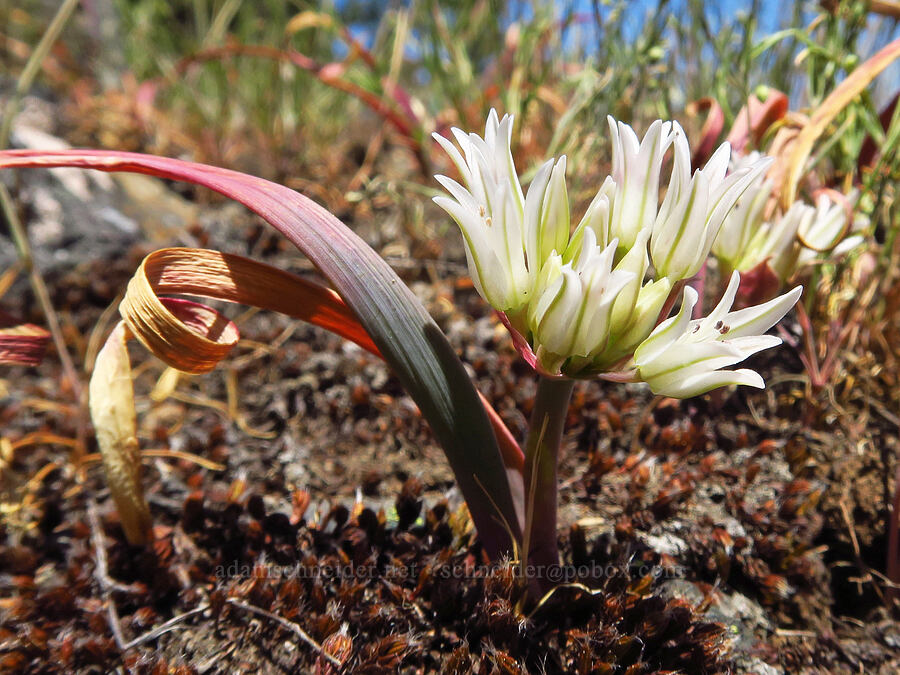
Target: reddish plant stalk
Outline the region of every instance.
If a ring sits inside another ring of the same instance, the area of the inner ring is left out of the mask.
[[[526,574],[531,567],[532,573],[527,574],[530,585],[543,593],[555,585],[556,579],[552,570],[559,565],[557,529],[558,478],[557,471],[559,454],[566,417],[575,380],[540,376],[538,383],[538,388],[533,407],[525,451],[525,488],[526,502],[525,535],[522,553],[523,563],[527,563]]]

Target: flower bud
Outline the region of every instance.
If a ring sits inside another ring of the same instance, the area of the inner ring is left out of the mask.
[[[537,288],[537,301],[528,318],[534,342],[539,348],[537,355],[543,367],[551,372],[559,370],[567,358],[574,356],[586,356],[606,344],[610,327],[609,320],[612,304],[617,295],[633,276],[630,272],[612,270],[612,262],[617,243],[614,239],[606,248],[597,247],[594,232],[588,228],[584,234],[584,243],[577,260],[565,264],[555,251],[544,265]]]
[[[640,231],[652,225],[657,211],[660,175],[664,156],[674,137],[671,123],[664,123],[660,120],[653,122],[641,142],[631,127],[608,116],[613,148],[612,157],[612,176],[616,189],[612,204],[608,239],[618,238],[621,249],[630,249],[634,244]]]

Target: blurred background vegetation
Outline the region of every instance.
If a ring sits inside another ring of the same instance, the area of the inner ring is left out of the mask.
[[[854,68],[899,34],[900,3],[853,0],[810,2],[667,0],[571,0],[553,3],[477,0],[313,3],[296,0],[84,0],[46,63],[39,83],[63,103],[65,112],[55,132],[78,145],[153,152],[229,166],[303,188],[341,214],[361,189],[400,202],[435,186],[430,178],[439,159],[428,134],[455,126],[477,131],[491,107],[518,115],[515,144],[520,171],[527,172],[548,155],[568,154],[574,194],[589,197],[608,165],[606,114],[628,122],[641,130],[655,117],[679,119],[695,140],[704,119],[690,114],[690,103],[711,96],[723,107],[726,131],[751,93],[764,99],[769,86],[789,94],[791,110],[809,112]],[[878,120],[900,85],[900,70],[895,62],[862,98],[837,117],[826,147],[813,160],[830,175],[827,183],[846,186],[867,135],[881,146],[892,136]],[[52,0],[0,0],[0,86],[8,90],[59,5]],[[889,172],[871,189],[882,192]]]

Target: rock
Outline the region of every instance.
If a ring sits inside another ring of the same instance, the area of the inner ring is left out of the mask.
[[[711,620],[725,624],[727,628],[728,650],[735,662],[735,673],[780,675],[783,670],[765,663],[756,656],[752,655],[760,642],[773,632],[774,628],[763,607],[747,597],[737,592],[729,593],[717,591],[706,616]]]
[[[898,626],[896,622],[890,621],[884,621],[879,627],[884,643],[888,646],[895,649],[900,649],[900,626]]]
[[[28,234],[35,262],[42,272],[61,272],[87,261],[113,259],[139,242],[149,242],[164,245],[183,240],[188,226],[197,218],[197,207],[167,188],[164,182],[143,175],[116,174],[62,168],[47,170],[16,170],[0,171],[0,179],[9,190]],[[40,150],[62,150],[70,147],[66,142],[29,123],[43,119],[40,115],[31,114],[18,118],[12,129],[12,147]],[[0,249],[0,270],[17,262],[15,247],[4,242]],[[0,241],[9,235],[0,234]]]
[[[710,617],[721,617],[714,619],[727,622],[734,625],[738,625],[745,629],[749,627],[755,631],[761,630],[768,632],[774,631],[774,627],[768,617],[764,608],[759,604],[738,592],[728,593],[718,591],[709,613]]]
[[[777,675],[783,674],[783,670],[765,663],[752,654],[761,639],[775,630],[762,606],[740,593],[715,590],[709,608],[704,616],[707,620],[723,624],[726,629],[727,651],[735,661],[735,673]],[[709,600],[693,582],[683,579],[671,579],[660,584],[660,595],[666,599],[681,599],[696,607]]]
[[[699,606],[704,600],[704,594],[693,582],[683,579],[672,579],[664,582],[660,585],[659,592],[660,596],[667,600],[676,599],[683,600],[694,606]]]
[[[689,550],[689,546],[683,539],[671,534],[654,535],[643,533],[637,533],[640,539],[650,548],[657,553],[675,556],[681,556]]]
[[[757,657],[749,657],[745,658],[737,659],[735,663],[735,671],[736,675],[744,674],[751,675],[784,675],[784,669],[766,663]]]

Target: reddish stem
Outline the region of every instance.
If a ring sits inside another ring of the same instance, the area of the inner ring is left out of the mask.
[[[814,389],[820,389],[824,386],[824,382],[821,373],[815,347],[813,328],[809,317],[802,303],[798,303],[795,307],[803,335],[804,347],[804,353],[800,353],[801,360],[809,373],[810,378],[810,382]]]
[[[685,280],[680,280],[674,284],[658,316],[656,323],[657,326],[668,318],[669,314],[671,311],[685,284]]]
[[[409,119],[378,95],[340,76],[344,65],[337,63],[321,64],[309,57],[294,50],[283,50],[265,45],[230,44],[200,51],[181,60],[176,66],[176,72],[182,74],[194,63],[217,60],[236,55],[260,58],[290,63],[311,74],[324,84],[344,92],[360,100],[399,131],[406,143],[413,151],[423,170],[427,172],[429,164],[423,148],[415,133],[420,121],[416,119]],[[395,98],[407,115],[413,111],[404,98],[405,93],[395,85],[389,93]]]
[[[531,417],[525,455],[525,478],[524,482],[526,499],[523,562],[527,562],[526,576],[531,587],[543,594],[557,583],[556,568],[559,564],[557,532],[558,475],[557,471],[560,449],[569,403],[574,386],[574,380],[541,377],[538,382],[538,388]]]

